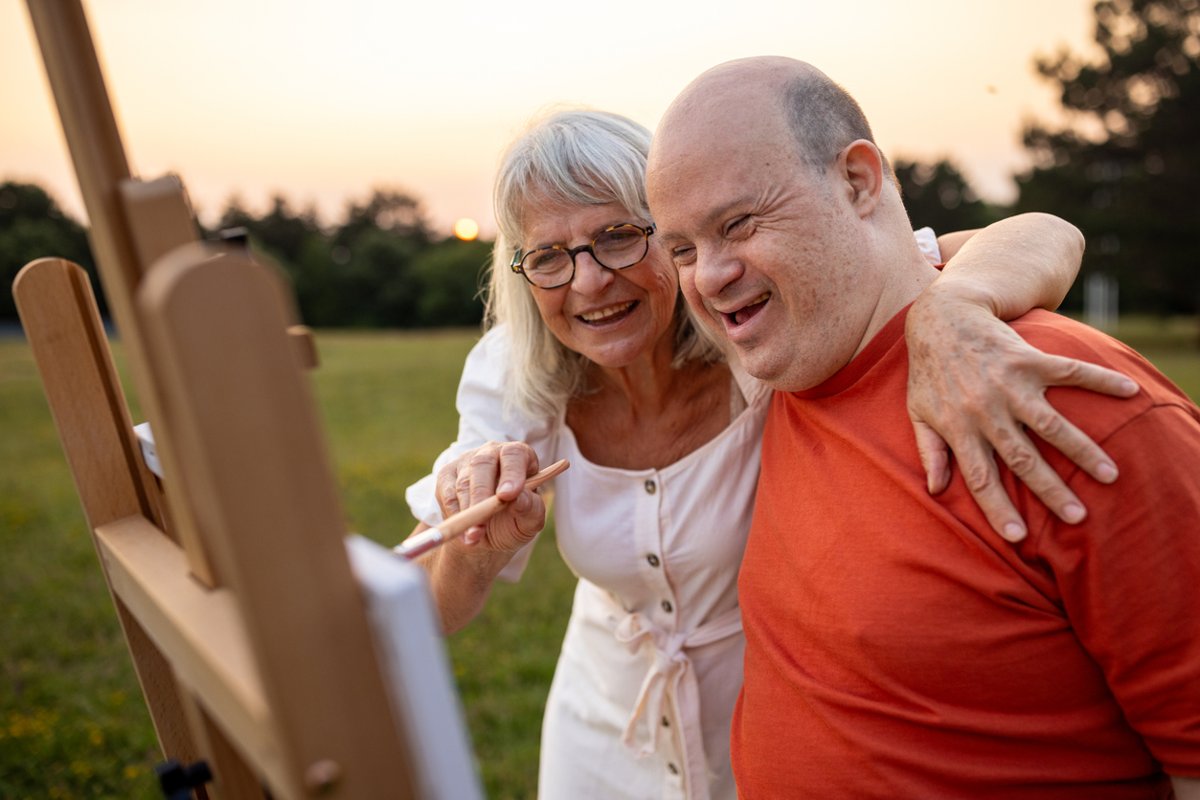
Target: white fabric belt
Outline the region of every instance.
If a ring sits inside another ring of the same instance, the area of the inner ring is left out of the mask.
[[[661,725],[659,721],[668,709],[678,732],[682,753],[685,796],[693,800],[708,800],[709,773],[703,745],[698,684],[687,653],[688,649],[711,644],[739,633],[742,629],[740,609],[735,607],[688,633],[667,634],[639,613],[628,614],[617,625],[614,636],[632,653],[637,653],[647,641],[654,649],[654,659],[642,685],[622,739],[625,745],[635,749],[639,758],[656,752]],[[647,735],[639,748],[635,741],[639,721]]]

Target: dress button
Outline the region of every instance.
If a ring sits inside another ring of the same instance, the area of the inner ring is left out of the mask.
[[[661,604],[662,609],[666,612],[670,614],[673,610],[673,606],[669,600],[663,600]]]
[[[645,491],[649,494],[653,495],[656,491],[656,484],[653,480],[647,479],[644,484]]]
[[[661,723],[663,727],[670,727],[670,723],[668,718],[664,715],[661,720]]]
[[[657,555],[652,553],[652,554],[647,555],[647,561],[649,565],[656,568],[660,565],[660,561]]]
[[[678,775],[679,771],[674,763],[668,763],[668,769],[672,775]]]

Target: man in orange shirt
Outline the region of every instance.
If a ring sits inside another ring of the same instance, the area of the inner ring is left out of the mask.
[[[995,535],[959,477],[936,499],[927,493],[905,409],[907,362],[903,328],[908,306],[936,274],[917,250],[897,188],[856,102],[818,70],[787,58],[760,58],[724,64],[702,75],[671,105],[655,137],[647,176],[651,208],[691,308],[755,376],[777,388],[767,423],[756,511],[738,584],[747,643],[744,686],[732,728],[733,763],[740,793],[747,798],[832,797],[1161,798],[1200,798],[1200,474],[1200,409],[1138,354],[1088,327],[1040,310],[1012,323],[1018,333],[1043,350],[1096,362],[1132,376],[1143,390],[1128,401],[1055,387],[1048,397],[1123,466],[1117,492],[1106,491],[1038,440],[1034,442],[1090,510],[1080,525],[1064,525],[1006,471],[1003,480],[1029,528],[1016,548]]]

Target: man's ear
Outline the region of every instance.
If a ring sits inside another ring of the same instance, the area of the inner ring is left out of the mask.
[[[874,144],[867,140],[859,139],[847,146],[839,155],[837,165],[840,177],[844,180],[848,199],[861,217],[869,216],[879,203],[885,180],[882,155]]]

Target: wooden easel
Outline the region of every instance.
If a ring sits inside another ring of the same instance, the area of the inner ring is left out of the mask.
[[[180,764],[170,776],[178,795],[249,797],[478,797],[479,793],[462,723],[420,571],[364,540],[348,541],[317,412],[304,369],[316,364],[310,336],[299,326],[289,290],[278,273],[235,244],[200,243],[182,185],[174,177],[145,182],[131,177],[80,0],[29,0],[28,5],[91,223],[91,241],[142,409],[152,425],[162,476],[160,483],[142,457],[87,279],[77,266],[55,258],[28,264],[14,283],[14,294],[164,755]]]

